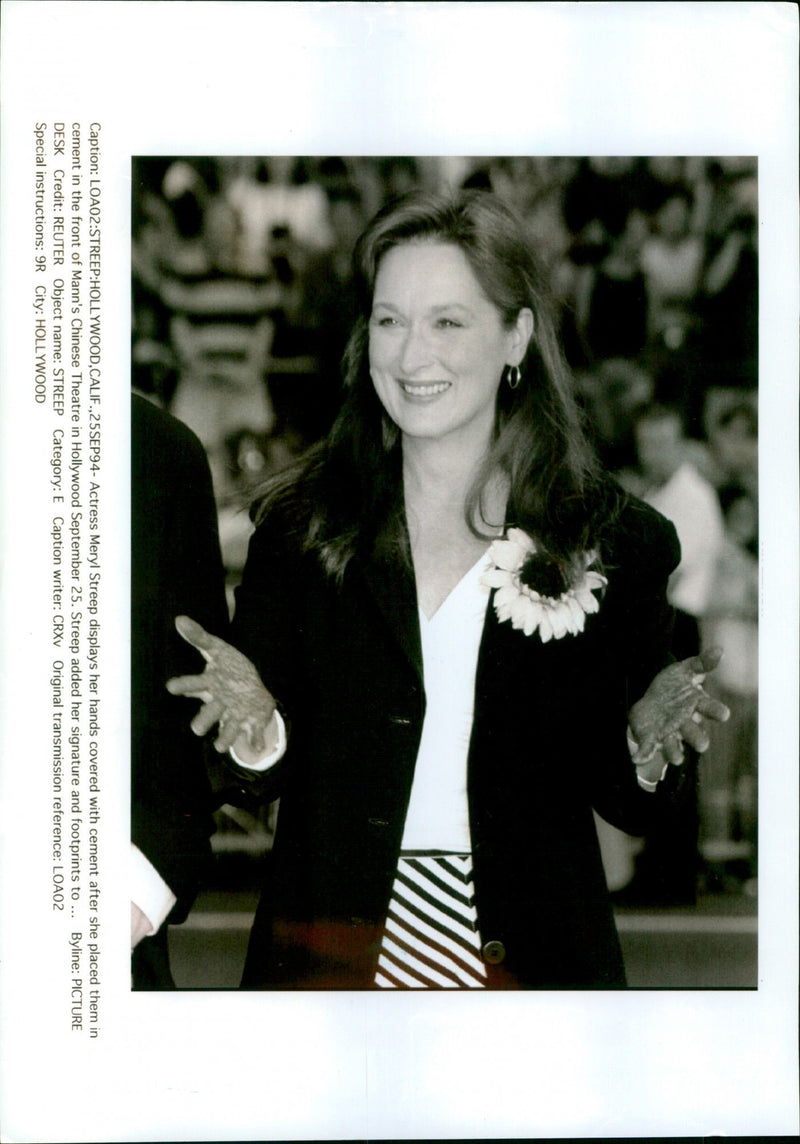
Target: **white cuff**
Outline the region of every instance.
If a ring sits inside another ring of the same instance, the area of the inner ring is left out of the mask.
[[[278,732],[277,743],[271,752],[254,764],[248,764],[240,759],[232,746],[229,753],[237,765],[245,769],[260,772],[266,771],[282,758],[287,748],[287,737],[285,723],[280,713],[276,708],[273,717]]]
[[[648,780],[637,774],[637,782],[641,788],[650,792],[654,792],[657,788],[659,782],[663,779],[666,774],[669,764],[665,762],[663,769],[659,778],[653,781]]]
[[[653,792],[657,789],[658,783],[664,779],[668,769],[669,763],[665,762],[659,778],[655,780],[648,780],[644,778],[637,772],[637,781],[640,787],[649,792]],[[637,749],[637,744],[632,734],[630,727],[627,728],[627,741],[629,752],[632,759]]]
[[[130,898],[147,918],[151,926],[148,937],[156,933],[176,903],[177,898],[155,868],[137,846],[131,843],[130,882]]]

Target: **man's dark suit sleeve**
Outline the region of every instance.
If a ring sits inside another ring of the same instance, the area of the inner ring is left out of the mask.
[[[186,613],[216,635],[227,636],[227,614],[215,505],[207,460],[200,442],[185,425],[135,396],[132,411],[132,709],[132,839],[179,899],[168,921],[177,922],[186,917],[198,887],[202,869],[210,854],[209,838],[213,828],[209,785],[204,763],[203,743],[188,729],[195,705],[166,691],[166,680],[175,675],[200,673],[204,665],[201,655],[182,640],[174,629],[174,616]]]

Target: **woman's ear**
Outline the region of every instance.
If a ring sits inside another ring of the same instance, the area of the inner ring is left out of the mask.
[[[530,308],[526,307],[521,309],[517,317],[512,333],[512,347],[513,361],[510,357],[509,364],[518,365],[523,361],[534,332],[535,324],[533,312]]]

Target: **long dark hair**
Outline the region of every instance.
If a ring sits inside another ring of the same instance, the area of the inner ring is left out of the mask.
[[[556,336],[551,303],[518,219],[496,196],[482,190],[435,196],[416,191],[385,206],[369,224],[356,245],[354,256],[361,309],[342,360],[345,394],[341,410],[326,441],[315,447],[294,469],[282,475],[265,489],[254,516],[258,522],[273,506],[285,504],[307,550],[316,551],[330,574],[340,578],[352,556],[384,552],[410,559],[403,509],[400,433],[383,408],[371,381],[368,362],[368,329],[374,283],[381,260],[390,249],[404,243],[430,241],[453,244],[462,250],[487,298],[496,306],[506,327],[512,327],[524,307],[534,314],[534,331],[521,367],[522,380],[516,389],[502,383],[498,392],[494,437],[464,508],[469,529],[481,537],[482,501],[490,479],[501,473],[509,484],[506,523],[528,531],[567,584],[582,566],[580,555],[595,544],[603,523],[613,511],[614,498],[585,439],[571,389],[571,378]]]

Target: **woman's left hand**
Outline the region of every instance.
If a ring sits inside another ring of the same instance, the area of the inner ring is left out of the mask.
[[[707,674],[718,665],[722,652],[715,648],[696,656],[670,665],[656,676],[642,698],[632,708],[629,714],[629,726],[636,745],[632,757],[641,777],[650,781],[659,777],[665,761],[673,765],[680,765],[684,759],[683,742],[702,754],[710,744],[707,721],[725,722],[731,714],[726,706],[708,695],[703,686]]]

